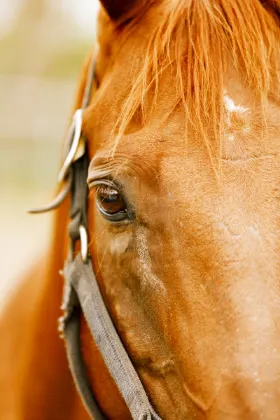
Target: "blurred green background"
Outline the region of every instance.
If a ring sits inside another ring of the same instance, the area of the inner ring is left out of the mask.
[[[75,91],[81,67],[94,42],[96,13],[98,7],[97,0],[11,0],[0,3],[0,167],[1,215],[0,221],[1,243],[1,260],[0,303],[9,292],[19,276],[46,247],[50,231],[50,215],[27,215],[25,209],[46,203],[53,195],[57,176],[62,143],[69,119]]]

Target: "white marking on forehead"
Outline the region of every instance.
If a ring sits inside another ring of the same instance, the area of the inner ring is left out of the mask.
[[[247,230],[250,235],[252,239],[254,238],[258,240],[262,240],[262,237],[260,231],[256,227],[252,226],[248,226],[247,229]]]
[[[152,263],[150,255],[146,236],[144,230],[144,228],[140,227],[137,232],[137,250],[139,257],[139,264],[138,266],[141,272],[142,278],[144,282],[143,285],[145,287],[149,286],[155,288],[162,293],[166,293],[166,289],[161,280],[153,273],[152,268]]]
[[[236,105],[232,98],[225,94],[224,97],[224,101],[226,109],[229,113],[238,112],[243,113],[249,110],[247,109],[249,108],[244,107],[240,105]]]

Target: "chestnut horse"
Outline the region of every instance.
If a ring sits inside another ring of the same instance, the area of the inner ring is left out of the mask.
[[[280,419],[280,182],[280,98],[279,94],[280,44],[280,0],[274,0],[103,0],[98,19],[95,77],[90,103],[83,113],[83,134],[87,141],[90,163],[88,171],[89,199],[88,207],[90,254],[102,295],[117,331],[156,412],[164,419]],[[26,276],[6,306],[0,323],[0,418],[7,420],[81,420],[89,418],[74,385],[68,366],[63,341],[58,337],[57,325],[62,297],[63,279],[60,275],[68,249],[68,216],[70,203],[68,199],[56,211],[50,249]],[[92,393],[106,418],[124,420],[132,417],[91,335],[85,319],[81,314],[80,323],[81,350],[86,365]],[[80,108],[87,77],[88,63],[84,69],[74,109]]]

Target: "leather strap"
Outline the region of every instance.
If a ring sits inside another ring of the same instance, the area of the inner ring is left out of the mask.
[[[81,227],[86,231],[88,226],[87,215],[87,198],[88,194],[87,175],[89,160],[86,146],[83,153],[77,160],[73,160],[67,175],[72,179],[71,192],[71,202],[69,232],[71,247],[63,272],[65,279],[65,287],[62,307],[64,314],[60,321],[60,330],[65,340],[66,350],[70,368],[76,387],[87,410],[92,419],[96,420],[105,419],[93,396],[86,372],[85,364],[81,355],[79,328],[81,311],[83,312],[94,340],[112,377],[119,389],[129,409],[133,419],[138,420],[161,420],[152,408],[142,384],[116,331],[105,305],[97,283],[90,258],[87,258],[87,250],[82,260],[80,253],[74,260],[75,244],[80,238],[80,231]],[[89,70],[81,108],[84,109],[89,103],[94,74],[95,57],[93,57]],[[75,129],[72,134],[72,140],[75,135]],[[70,142],[68,148],[72,147]]]
[[[83,311],[93,338],[104,360],[107,367],[126,403],[134,420],[160,420],[160,417],[156,414],[151,405],[142,384],[116,331],[105,305],[96,280],[91,261],[84,263],[79,254],[75,259],[66,263],[64,270],[64,274],[66,281],[66,289],[64,306],[67,316],[64,320],[64,335],[69,363],[77,388],[84,403],[92,419],[99,419],[103,418],[95,401],[86,378],[86,374],[83,360],[80,351],[79,326],[79,309]]]
[[[87,375],[84,361],[82,357],[80,343],[80,308],[79,305],[72,308],[71,315],[65,324],[64,331],[64,335],[67,357],[72,376],[77,390],[91,418],[95,420],[103,420],[105,419],[93,395]]]
[[[86,150],[85,154],[80,158],[72,164],[71,170],[73,179],[72,183],[71,192],[70,220],[68,231],[69,231],[69,236],[71,241],[70,258],[73,258],[74,252],[74,248],[76,241],[80,239],[80,234],[79,229],[82,225],[87,231],[88,225],[87,210],[88,190],[87,181],[87,177],[89,161],[87,150]]]

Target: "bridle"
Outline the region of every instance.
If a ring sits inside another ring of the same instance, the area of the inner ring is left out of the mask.
[[[81,108],[75,112],[66,140],[66,156],[59,175],[59,181],[64,183],[64,187],[52,203],[44,207],[30,210],[30,213],[39,213],[49,211],[58,207],[70,193],[71,199],[69,232],[70,244],[68,256],[62,273],[65,278],[65,283],[62,307],[64,313],[59,322],[59,330],[65,341],[66,351],[70,369],[78,392],[91,418],[97,420],[104,418],[92,393],[80,347],[80,313],[83,312],[92,335],[109,371],[130,411],[132,418],[136,420],[161,420],[150,404],[148,397],[113,324],[105,305],[97,283],[91,260],[88,255],[88,234],[87,199],[88,195],[87,176],[89,161],[86,139],[82,135],[82,124],[83,110],[89,105],[92,87],[95,77],[95,56],[93,56],[89,67],[86,85],[84,90]],[[79,254],[75,257],[75,245],[80,239],[81,245]]]

